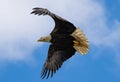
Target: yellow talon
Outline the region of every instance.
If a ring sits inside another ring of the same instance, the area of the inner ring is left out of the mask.
[[[80,44],[78,41],[74,40],[73,43],[74,41],[74,46],[79,46]]]

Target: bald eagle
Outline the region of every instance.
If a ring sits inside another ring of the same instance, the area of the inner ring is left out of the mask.
[[[31,14],[40,15],[48,15],[53,18],[54,22],[55,22],[55,26],[53,30],[48,36],[42,37],[39,39],[38,38],[38,42],[49,42],[50,44],[48,52],[48,55],[45,63],[43,67],[43,69],[41,73],[41,78],[45,78],[52,77],[56,72],[62,65],[64,61],[65,61],[74,55],[76,51],[82,55],[87,54],[88,52],[89,46],[87,38],[86,38],[84,33],[82,32],[80,28],[76,28],[73,24],[65,19],[64,19],[61,17],[51,12],[47,9],[43,8],[40,8],[36,7],[38,8],[33,8],[33,12],[32,10]]]

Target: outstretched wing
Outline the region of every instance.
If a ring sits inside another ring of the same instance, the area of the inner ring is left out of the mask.
[[[51,16],[54,20],[59,20],[68,22],[68,21],[57,15],[51,12],[47,9],[45,8],[41,8],[37,7],[32,9],[34,10],[30,13],[32,14],[39,15],[47,15]]]
[[[71,57],[73,54],[74,56],[75,50],[73,47],[67,47],[65,50],[62,45],[62,47],[51,44],[49,48],[48,55],[48,56],[44,65],[43,68],[41,75],[41,78],[45,78],[46,77],[47,78],[51,76],[52,77],[55,72],[56,74],[56,71],[60,68],[64,61]]]
[[[40,8],[36,7],[38,8],[33,8],[33,12],[32,10],[31,14],[40,15],[48,15],[52,17],[54,19],[55,23],[55,27],[51,33],[51,35],[58,34],[71,34],[76,28],[74,25],[65,19],[64,19],[61,17],[51,12],[47,9],[43,8]]]

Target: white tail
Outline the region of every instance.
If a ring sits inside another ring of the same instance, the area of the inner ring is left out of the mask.
[[[80,45],[76,45],[76,44],[73,46],[76,50],[78,52],[82,55],[87,54],[89,49],[89,44],[87,38],[86,39],[85,35],[82,30],[79,29],[81,28],[78,28],[70,35],[74,37],[79,44]],[[76,42],[75,41],[75,43],[76,43]]]

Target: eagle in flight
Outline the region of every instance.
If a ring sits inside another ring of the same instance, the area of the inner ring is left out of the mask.
[[[86,38],[84,33],[83,32],[80,28],[76,28],[73,24],[65,19],[64,19],[61,17],[51,12],[47,9],[43,8],[40,8],[36,7],[38,8],[33,8],[33,12],[32,10],[31,14],[40,15],[48,15],[53,18],[54,22],[55,22],[55,26],[52,32],[48,35],[44,37],[40,37],[42,38],[38,39],[38,42],[49,42],[50,44],[48,52],[48,55],[45,63],[44,64],[41,74],[41,78],[45,78],[47,79],[48,77],[52,77],[56,72],[62,65],[64,61],[65,61],[74,55],[76,51],[82,55],[86,54],[88,53],[89,45],[87,38]]]

